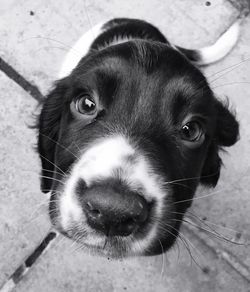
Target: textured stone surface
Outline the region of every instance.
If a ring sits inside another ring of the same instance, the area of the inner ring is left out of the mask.
[[[16,84],[0,73],[0,89],[1,93],[0,114],[0,155],[1,159],[0,176],[0,279],[0,288],[3,283],[14,271],[25,258],[34,248],[40,241],[46,233],[49,227],[46,213],[44,210],[45,196],[39,192],[38,165],[38,160],[34,152],[35,134],[33,130],[28,129],[27,125],[32,122],[31,115],[36,103],[31,99],[29,95],[21,89]]]
[[[180,251],[179,258],[177,249],[169,253],[162,258],[162,256],[132,259],[124,261],[113,261],[103,258],[96,258],[85,254],[80,251],[76,251],[76,246],[66,239],[59,239],[55,244],[16,288],[14,292],[31,292],[35,291],[44,292],[59,292],[64,291],[77,292],[81,291],[92,292],[121,292],[126,291],[139,292],[143,291],[148,292],[157,291],[161,292],[165,291],[174,292],[207,292],[211,291],[234,292],[245,292],[247,288],[246,283],[233,271],[225,265],[205,248],[196,242],[194,238],[188,238],[194,247],[190,247],[193,255],[202,268],[200,268],[192,261],[183,244],[179,243]]]
[[[249,190],[250,178],[249,174],[250,166],[250,150],[249,146],[250,138],[250,133],[249,129],[250,119],[249,111],[250,107],[250,53],[249,49],[250,45],[250,37],[249,32],[250,24],[250,20],[248,17],[243,23],[240,41],[234,50],[228,57],[216,64],[208,67],[206,73],[209,77],[210,83],[219,98],[224,99],[228,98],[231,106],[237,112],[237,118],[240,123],[240,139],[235,146],[227,149],[227,153],[222,153],[224,165],[222,169],[221,178],[217,187],[213,190],[208,190],[197,195],[206,195],[207,193],[215,191],[215,194],[209,197],[195,201],[193,208],[201,217],[206,216],[207,220],[219,225],[217,228],[220,232],[225,234],[230,238],[238,237],[242,241],[249,244],[245,247],[235,246],[231,244],[225,244],[225,247],[239,256],[241,260],[250,266],[250,231],[249,227],[250,217],[250,195]],[[236,232],[222,228],[220,226],[234,229]],[[216,74],[216,73],[226,68],[226,70]]]

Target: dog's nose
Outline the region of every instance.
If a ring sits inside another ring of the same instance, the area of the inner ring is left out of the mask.
[[[140,227],[147,219],[149,210],[146,200],[136,192],[116,190],[110,187],[97,186],[87,190],[82,197],[82,202],[88,223],[92,228],[105,234],[112,236],[116,235],[123,236],[128,236]]]

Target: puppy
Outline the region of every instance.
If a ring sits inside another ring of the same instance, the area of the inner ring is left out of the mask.
[[[144,21],[133,19],[114,19],[102,25],[98,25],[80,39],[67,55],[54,88],[48,95],[43,105],[39,120],[38,150],[42,165],[41,190],[50,193],[49,215],[55,228],[68,237],[79,243],[85,249],[96,254],[117,258],[122,257],[159,254],[166,251],[174,244],[185,212],[190,205],[198,184],[214,187],[219,179],[221,163],[219,151],[223,146],[232,146],[237,140],[239,128],[235,117],[222,102],[216,99],[206,79],[195,64],[208,64],[224,57],[232,48],[238,39],[239,23],[234,24],[213,46],[198,50],[189,50],[172,45],[156,27]]]

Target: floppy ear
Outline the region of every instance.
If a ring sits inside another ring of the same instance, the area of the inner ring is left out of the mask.
[[[41,190],[45,193],[50,191],[52,185],[53,179],[53,170],[58,171],[54,164],[54,160],[56,145],[58,138],[61,116],[62,111],[63,107],[63,96],[66,90],[66,86],[62,81],[58,81],[55,85],[54,89],[49,93],[43,105],[43,107],[39,117],[38,124],[39,133],[38,136],[38,151],[40,156],[42,167],[41,176]]]
[[[231,146],[238,141],[239,133],[239,124],[236,119],[234,113],[230,112],[228,104],[225,105],[218,101],[216,101],[217,116],[217,120],[215,132],[215,136],[208,150],[207,157],[204,164],[201,176],[200,182],[205,185],[210,186],[216,186],[220,175],[220,170],[222,162],[220,157],[218,153],[221,147],[226,146]]]
[[[217,101],[217,108],[218,112],[217,121],[217,129],[216,127],[217,132],[216,134],[217,144],[221,146],[231,146],[236,143],[239,137],[239,124],[235,116],[236,115],[229,111],[229,105],[228,101],[227,104],[222,104],[221,102]]]

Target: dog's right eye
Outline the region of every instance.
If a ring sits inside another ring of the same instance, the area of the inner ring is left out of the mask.
[[[94,100],[90,95],[86,94],[82,94],[78,96],[75,101],[75,107],[78,112],[82,114],[89,115],[93,115],[95,114],[97,109],[96,104]]]

